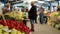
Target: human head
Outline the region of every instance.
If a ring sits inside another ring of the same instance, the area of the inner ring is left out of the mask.
[[[6,4],[5,6],[8,8],[9,8],[9,5]]]
[[[40,5],[40,9],[43,9],[42,5],[41,7]]]
[[[41,8],[42,8],[41,4],[40,7]]]
[[[10,3],[8,1],[6,4],[6,7],[10,7]]]
[[[26,9],[26,12],[28,12],[28,9]]]
[[[31,2],[31,6],[34,6],[34,2]]]
[[[24,8],[22,8],[21,11],[24,12]]]

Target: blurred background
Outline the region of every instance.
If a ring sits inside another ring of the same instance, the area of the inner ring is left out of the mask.
[[[30,34],[60,34],[60,0],[0,0],[0,10],[2,10],[2,8],[5,8],[7,3],[9,3],[10,5],[9,5],[9,11],[10,11],[9,13],[6,13],[6,14],[10,14],[10,12],[11,12],[11,15],[10,16],[11,18],[8,18],[13,20],[13,19],[17,19],[17,21],[19,21],[19,18],[20,16],[19,15],[21,15],[20,12],[22,12],[22,10],[20,10],[24,8],[24,9],[28,9],[28,12],[27,13],[30,11],[31,8],[31,2],[33,1],[34,2],[34,4],[37,7],[37,13],[38,15],[37,15],[37,24],[36,23],[34,23],[35,28],[34,29],[36,30],[34,32],[31,32]],[[44,21],[43,21],[44,23],[43,24],[40,24],[39,19],[40,17],[39,17],[39,10],[41,5],[42,6],[44,10]],[[27,26],[28,28],[31,28],[30,21],[29,18],[27,18]],[[16,11],[16,14],[15,13],[13,13],[14,10]],[[1,21],[1,17],[0,17],[0,21]],[[10,10],[14,9],[13,11]],[[24,20],[21,18],[21,20]],[[12,18],[11,16],[13,16]],[[17,18],[16,15],[17,15]],[[0,13],[2,13],[0,12]],[[22,29],[24,29],[22,28]],[[13,7],[13,8],[12,7]],[[6,9],[5,9],[6,10]],[[26,11],[26,10],[25,10]],[[13,13],[13,14],[12,13]],[[4,14],[5,15],[5,14]],[[15,16],[15,17],[14,16]],[[28,16],[27,16],[28,17]],[[12,21],[13,22],[13,21]],[[16,22],[16,21],[15,21]],[[18,23],[19,24],[19,23]],[[24,26],[25,27],[25,26]],[[30,29],[29,30],[30,30]]]

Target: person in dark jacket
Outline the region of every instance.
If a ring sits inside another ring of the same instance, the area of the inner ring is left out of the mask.
[[[35,7],[34,2],[31,2],[31,6],[32,6],[29,12],[29,17],[31,24],[31,31],[34,31],[34,21],[36,20],[37,14],[36,5]]]

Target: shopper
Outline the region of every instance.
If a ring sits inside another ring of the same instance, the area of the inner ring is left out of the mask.
[[[34,22],[37,16],[36,12],[37,14],[36,7],[34,4],[34,2],[31,2],[31,6],[32,6],[29,12],[29,17],[31,24],[31,31],[35,32],[34,31]]]
[[[40,10],[39,18],[40,16],[40,20],[39,20],[42,25],[44,21],[44,10],[42,6],[40,6],[39,12]]]
[[[24,10],[24,18],[23,16],[24,20],[23,21],[26,26],[27,26],[27,14],[28,10],[27,8],[25,12]]]
[[[7,3],[3,9],[3,13],[9,12],[10,10],[10,3]]]
[[[25,26],[27,26],[26,23],[27,23],[26,19],[27,11],[24,11],[27,9],[24,9],[24,6],[21,11],[23,12],[23,18],[24,18],[23,22]]]

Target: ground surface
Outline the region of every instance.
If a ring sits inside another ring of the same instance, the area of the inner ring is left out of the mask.
[[[58,30],[49,25],[45,24],[41,24],[38,22],[38,23],[33,25],[35,25],[35,32],[32,32],[32,34],[60,34],[60,30]],[[30,22],[27,22],[28,27],[30,27]]]

